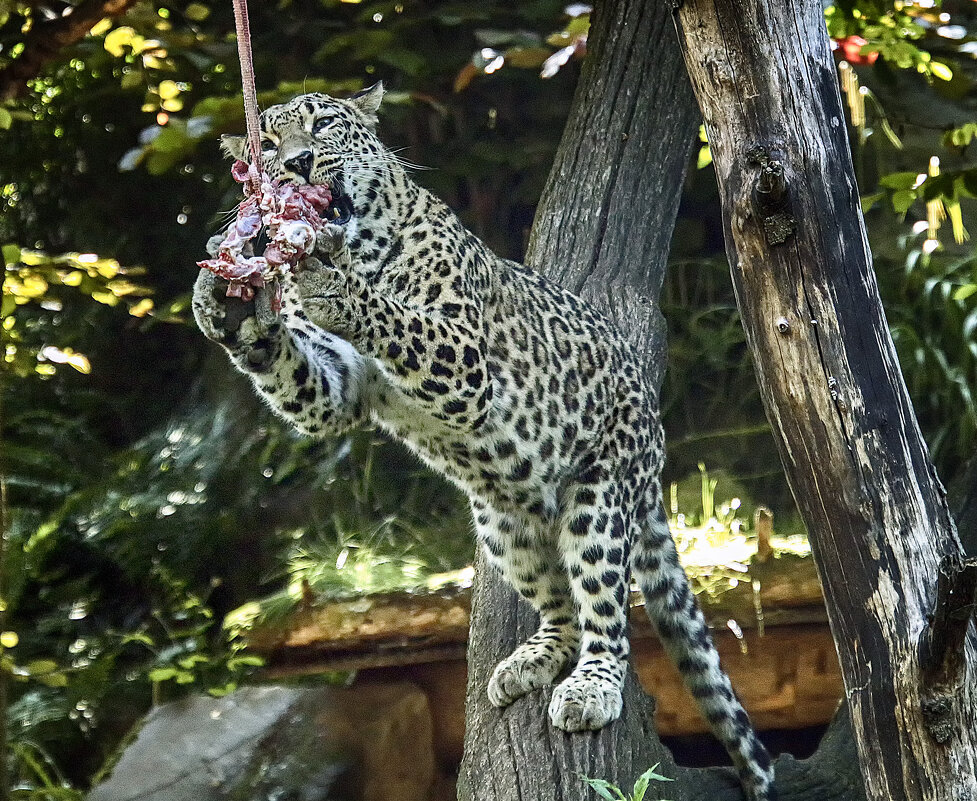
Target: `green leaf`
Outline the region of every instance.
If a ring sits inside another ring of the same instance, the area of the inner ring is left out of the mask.
[[[977,284],[966,284],[956,289],[953,294],[952,297],[954,301],[963,301],[977,293]]]
[[[639,777],[639,781],[642,779],[660,781],[673,781],[675,780],[657,773],[657,769],[660,763],[656,763]]]
[[[13,117],[10,111],[0,106],[0,130],[6,130],[10,128],[13,121]]]
[[[49,687],[56,688],[68,687],[68,680],[66,675],[61,672],[44,673],[36,677],[39,682]]]
[[[627,801],[627,799],[618,787],[604,780],[598,779],[594,779],[581,775],[581,780],[588,784],[599,796],[607,801]]]
[[[244,655],[230,658],[225,666],[230,671],[237,670],[246,667],[262,667],[265,663],[264,659],[260,657],[251,655]]]
[[[175,668],[169,667],[164,668],[157,668],[149,672],[148,677],[149,681],[154,683],[159,682],[166,681],[175,677],[178,672]]]
[[[11,244],[3,245],[0,251],[6,264],[11,265],[20,262],[21,250],[17,245]]]
[[[52,673],[57,670],[58,666],[55,661],[48,659],[37,659],[27,663],[24,667],[29,673],[36,676],[42,674],[47,674]]]
[[[898,214],[905,214],[916,199],[916,192],[909,190],[902,190],[894,193],[892,197],[892,203],[894,211]]]
[[[879,180],[879,185],[888,188],[896,190],[905,190],[912,189],[915,185],[918,177],[918,173],[912,172],[897,172],[882,176]]]
[[[125,644],[136,642],[143,644],[149,647],[153,647],[155,644],[151,637],[144,632],[131,632],[125,635],[122,639],[122,643]]]
[[[969,195],[973,197],[977,197],[977,170],[968,170],[961,175],[963,185]]]
[[[929,177],[921,186],[923,197],[927,201],[939,198],[952,198],[954,190],[954,176],[948,172],[943,174]]]
[[[863,214],[870,210],[875,204],[886,195],[882,192],[878,192],[873,194],[864,196],[861,198],[860,203]]]
[[[945,63],[935,61],[930,63],[930,70],[933,75],[945,81],[950,81],[954,75],[952,71]]]
[[[701,147],[698,154],[697,163],[697,169],[703,169],[712,163],[711,151],[708,144]]]
[[[210,9],[206,6],[200,3],[192,2],[186,8],[184,12],[185,16],[192,21],[197,22],[203,22],[210,14]]]

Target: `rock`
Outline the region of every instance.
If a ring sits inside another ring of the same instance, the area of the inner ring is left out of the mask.
[[[91,791],[89,801],[333,801],[429,800],[435,782],[431,716],[426,695],[409,681],[355,686],[310,688],[250,687],[219,699],[200,695],[160,707],[149,713],[133,742],[123,752],[110,777]]]

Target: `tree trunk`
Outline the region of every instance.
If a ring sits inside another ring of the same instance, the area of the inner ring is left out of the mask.
[[[699,120],[666,9],[658,2],[643,0],[609,0],[596,8],[588,46],[589,52],[556,161],[539,205],[526,262],[581,295],[617,321],[661,374],[666,344],[657,301],[684,176]],[[481,559],[478,564],[469,644],[465,755],[459,777],[459,799],[483,801],[568,801],[594,798],[578,774],[629,785],[647,768],[659,761],[666,775],[675,776],[670,756],[653,732],[650,703],[629,672],[621,719],[598,733],[569,735],[550,727],[547,714],[548,693],[532,693],[502,712],[489,706],[485,689],[495,665],[535,630],[535,616]]]
[[[765,405],[796,500],[807,525],[826,598],[869,800],[958,801],[977,798],[977,695],[973,674],[977,641],[968,626],[974,600],[975,564],[966,562],[939,482],[914,417],[882,311],[860,212],[836,75],[819,0],[688,0],[675,12],[680,42],[706,124],[723,200],[727,247],[736,292]]]
[[[665,359],[664,331],[657,303],[683,177],[693,143],[697,115],[663,4],[655,0],[610,0],[597,6],[586,65],[559,152],[538,211],[527,261],[549,276],[578,292],[615,319],[661,375]],[[536,629],[534,613],[479,558],[469,641],[465,755],[458,782],[461,801],[591,801],[595,795],[579,780],[579,774],[605,779],[628,789],[645,769],[660,762],[659,771],[677,782],[649,788],[648,799],[661,795],[674,801],[742,801],[742,791],[731,769],[690,770],[678,768],[659,740],[651,721],[653,706],[630,672],[625,685],[623,718],[597,734],[567,735],[550,727],[547,714],[548,693],[533,693],[502,712],[490,706],[484,692],[495,665]],[[814,757],[800,762],[788,756],[777,760],[777,784],[782,801],[864,801],[848,713],[841,712]]]

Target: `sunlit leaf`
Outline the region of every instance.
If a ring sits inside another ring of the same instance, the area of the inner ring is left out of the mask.
[[[144,298],[129,309],[129,315],[136,317],[141,318],[147,315],[154,308],[154,302],[148,298]]]
[[[930,70],[933,75],[945,81],[950,81],[953,77],[953,72],[947,65],[940,62],[934,61],[930,63]]]
[[[111,29],[113,23],[110,18],[104,18],[94,25],[89,32],[91,36],[99,36]]]
[[[154,682],[160,682],[175,678],[178,672],[176,668],[168,667],[152,669],[148,674],[149,681]]]
[[[181,91],[179,84],[175,81],[171,80],[164,80],[158,86],[157,91],[161,99],[165,100],[177,97]]]
[[[36,676],[36,680],[49,687],[56,688],[63,688],[68,686],[68,678],[66,674],[62,672],[52,672],[50,673],[43,673]]]
[[[210,9],[206,6],[200,3],[192,2],[184,9],[185,16],[192,21],[197,22],[201,22],[208,18],[210,14]]]
[[[36,659],[28,662],[23,668],[33,675],[38,675],[53,672],[57,670],[58,666],[54,660],[46,659]]]
[[[143,37],[137,35],[133,28],[126,26],[122,26],[109,32],[105,37],[103,43],[105,50],[114,56],[119,57],[123,55],[127,47],[132,47],[135,49],[134,43],[143,41]]]

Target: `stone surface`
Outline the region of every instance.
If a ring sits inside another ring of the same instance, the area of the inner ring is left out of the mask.
[[[151,711],[107,780],[91,791],[88,801],[229,801],[263,799],[282,801],[378,801],[393,798],[403,801],[429,801],[435,784],[431,717],[426,695],[413,683],[399,682],[342,688],[330,687],[303,689],[276,687],[246,688],[221,699],[199,696],[166,705]]]

